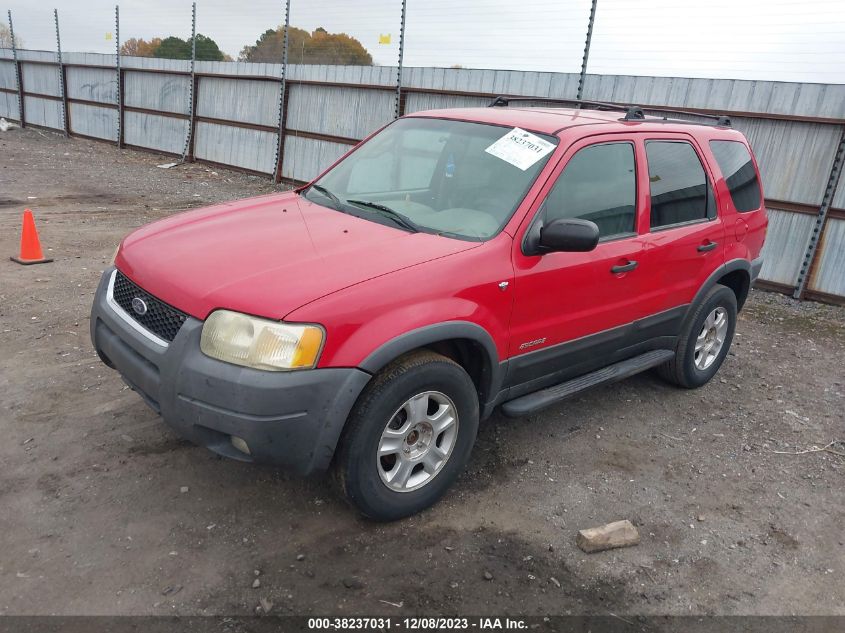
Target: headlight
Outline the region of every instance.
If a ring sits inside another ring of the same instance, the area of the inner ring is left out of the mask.
[[[200,345],[202,352],[210,357],[243,366],[272,371],[312,368],[316,365],[323,342],[324,336],[322,328],[314,325],[281,323],[226,310],[217,310],[210,315],[203,325]]]

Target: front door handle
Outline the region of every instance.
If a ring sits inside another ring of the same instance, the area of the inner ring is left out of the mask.
[[[712,250],[717,247],[717,242],[709,241],[708,243],[704,244],[698,246],[697,250],[700,252],[707,252]]]
[[[627,272],[633,270],[638,267],[638,262],[633,260],[629,260],[627,264],[614,266],[609,270],[614,274]]]

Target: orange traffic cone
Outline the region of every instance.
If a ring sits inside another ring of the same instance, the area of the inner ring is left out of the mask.
[[[13,256],[9,259],[18,263],[26,265],[52,262],[53,258],[45,258],[43,254],[33,216],[31,210],[26,209],[23,216],[23,224],[21,238],[20,255],[17,257]]]

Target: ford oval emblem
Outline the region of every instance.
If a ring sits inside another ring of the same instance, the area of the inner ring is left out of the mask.
[[[133,310],[137,315],[142,316],[146,314],[148,310],[148,307],[145,301],[139,297],[136,297],[132,299],[131,305]]]

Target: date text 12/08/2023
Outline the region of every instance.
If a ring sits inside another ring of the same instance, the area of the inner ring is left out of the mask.
[[[521,630],[529,628],[526,621],[519,618],[482,617],[473,618],[461,617],[450,618],[444,617],[414,617],[397,619],[386,617],[350,617],[346,618],[308,618],[308,630],[425,630]]]

